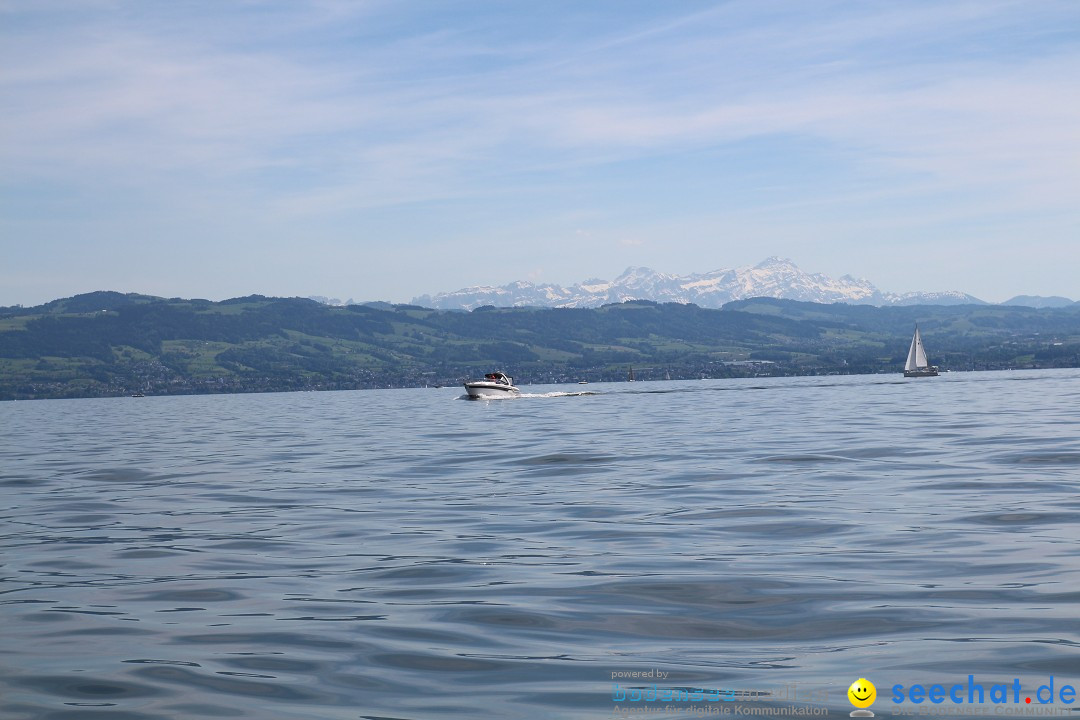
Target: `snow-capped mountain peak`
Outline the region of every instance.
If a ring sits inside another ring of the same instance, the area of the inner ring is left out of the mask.
[[[799,272],[799,269],[792,260],[786,258],[782,258],[778,256],[770,256],[756,265],[754,269],[782,271],[785,270]]]
[[[663,302],[693,303],[703,307],[717,308],[730,301],[761,296],[813,302],[885,305],[983,303],[976,298],[957,291],[894,294],[882,292],[867,280],[845,275],[835,279],[822,274],[808,274],[789,259],[772,256],[753,266],[680,276],[660,273],[646,267],[631,266],[612,281],[590,279],[567,288],[551,284],[537,285],[527,281],[518,281],[499,287],[471,287],[452,292],[421,296],[414,299],[413,304],[442,309],[473,309],[482,305],[561,307],[592,307],[629,300],[648,300]]]

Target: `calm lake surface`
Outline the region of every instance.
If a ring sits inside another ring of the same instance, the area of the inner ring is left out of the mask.
[[[722,690],[732,696],[698,706],[788,707],[796,692],[837,717],[848,715],[847,686],[862,676],[878,685],[877,714],[888,716],[893,684],[1021,681],[1028,695],[1048,681],[1080,685],[1080,370],[950,374],[931,379],[871,376],[523,387],[524,398],[465,402],[460,388],[0,403],[0,699],[3,718],[596,718],[618,716],[617,691]],[[612,678],[622,672],[654,673],[653,679]]]

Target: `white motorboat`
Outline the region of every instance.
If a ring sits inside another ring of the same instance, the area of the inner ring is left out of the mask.
[[[927,357],[917,325],[916,326],[909,352],[905,365],[904,372],[904,377],[932,377],[938,375],[938,367],[929,365]]]
[[[513,383],[513,379],[501,372],[486,373],[484,380],[471,381],[463,384],[470,399],[479,399],[520,395],[520,390]]]

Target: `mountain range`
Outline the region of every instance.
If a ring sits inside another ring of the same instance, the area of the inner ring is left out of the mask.
[[[634,300],[695,304],[704,308],[719,308],[728,302],[755,297],[766,297],[820,303],[840,303],[882,306],[988,304],[984,301],[960,291],[888,293],[880,290],[867,280],[845,275],[837,279],[821,274],[806,273],[789,259],[771,257],[756,265],[681,276],[660,273],[646,267],[630,267],[614,280],[590,279],[566,288],[555,284],[537,284],[527,281],[517,281],[499,287],[481,286],[413,298],[412,304],[435,309],[470,310],[483,306],[588,308]],[[1019,296],[1001,304],[1034,307],[1061,307],[1073,303],[1067,298],[1028,296]]]
[[[880,307],[844,303],[822,304],[761,297],[727,303],[721,310],[691,304],[640,300],[589,308],[481,307],[469,312],[377,303],[331,306],[308,299],[247,296],[217,302],[101,291],[55,300],[36,307],[0,307],[0,399],[403,387],[452,386],[495,369],[511,369],[519,383],[557,383],[624,380],[632,366],[638,380],[896,372],[902,367],[917,322],[933,363],[946,370],[1080,367],[1080,302],[1061,308],[988,305]]]

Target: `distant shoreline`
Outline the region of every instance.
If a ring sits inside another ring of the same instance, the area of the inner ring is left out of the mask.
[[[592,309],[482,308],[469,312],[436,310],[407,305],[331,307],[311,300],[253,296],[220,302],[159,298],[103,292],[54,301],[39,308],[0,312],[0,399],[15,399],[175,395],[452,386],[492,370],[505,370],[526,385],[624,381],[631,367],[638,381],[744,377],[889,374],[901,372],[914,326],[919,324],[931,363],[945,371],[1061,368],[1080,367],[1080,306],[1042,309],[983,305],[886,307],[810,303],[763,298],[733,302],[718,310],[683,304],[634,301]]]

